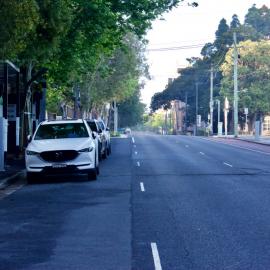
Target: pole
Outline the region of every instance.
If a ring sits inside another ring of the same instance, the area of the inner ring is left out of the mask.
[[[4,171],[4,118],[2,117],[0,117],[0,171]]]
[[[118,129],[118,109],[116,103],[116,101],[114,101],[114,133],[117,133]]]
[[[220,123],[220,100],[217,100],[218,108],[218,123]]]
[[[195,127],[195,136],[197,136],[197,126],[198,122],[197,124],[198,119],[197,121],[198,115],[198,82],[196,82],[196,117],[195,124],[196,122]]]
[[[213,65],[211,64],[210,85],[210,130],[212,136],[213,133],[213,77],[214,79],[213,72]]]
[[[41,107],[40,109],[40,113],[39,120],[40,122],[45,120],[46,118],[46,90],[47,92],[46,80],[42,80],[42,97],[40,103]]]
[[[187,130],[187,92],[185,92],[185,133]]]
[[[237,43],[237,39],[235,31],[233,34],[234,46],[234,136],[237,137],[238,137],[238,56]]]

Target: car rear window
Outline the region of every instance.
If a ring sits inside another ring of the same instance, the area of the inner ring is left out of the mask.
[[[97,127],[95,122],[87,121],[89,122],[87,122],[90,127],[92,131],[97,132]]]
[[[61,124],[53,124],[43,125],[39,126],[39,127],[36,134],[33,140],[57,139],[70,138],[78,138],[89,137],[89,135],[85,126],[85,124],[81,123],[65,123]]]

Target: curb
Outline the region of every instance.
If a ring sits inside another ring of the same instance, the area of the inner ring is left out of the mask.
[[[268,143],[266,143],[258,141],[249,140],[238,138],[233,138],[240,141],[244,141],[256,144],[270,146],[270,144]]]
[[[25,175],[25,170],[22,170],[12,175],[1,180],[0,186],[0,190],[4,189],[9,186],[16,182],[17,178],[19,178]]]

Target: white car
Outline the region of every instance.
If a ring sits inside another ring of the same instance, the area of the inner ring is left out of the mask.
[[[104,122],[102,120],[98,120],[99,127],[101,128],[103,136],[105,137],[106,143],[106,150],[107,148],[106,154],[109,155],[111,154],[111,145],[110,136],[110,132],[109,128],[105,126]]]
[[[34,134],[33,138],[29,138],[29,143],[26,149],[25,154],[26,167],[28,182],[37,182],[39,179],[39,175],[52,175],[59,174],[82,173],[86,173],[89,180],[96,180],[99,169],[98,148],[97,150],[92,135],[92,131],[84,120],[60,120],[58,121],[45,121],[40,124]]]

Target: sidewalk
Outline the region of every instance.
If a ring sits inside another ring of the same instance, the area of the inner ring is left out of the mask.
[[[24,173],[25,166],[24,159],[13,159],[11,160],[7,160],[6,164],[5,165],[5,171],[0,171],[0,189],[4,189],[7,186],[15,182],[17,178],[23,175]]]
[[[236,138],[232,135],[228,135],[227,137],[223,136],[214,136],[214,137],[226,139],[232,139],[245,141],[255,143],[265,145],[269,145],[270,147],[270,136],[260,136],[258,140],[256,140],[254,135],[240,135]]]

